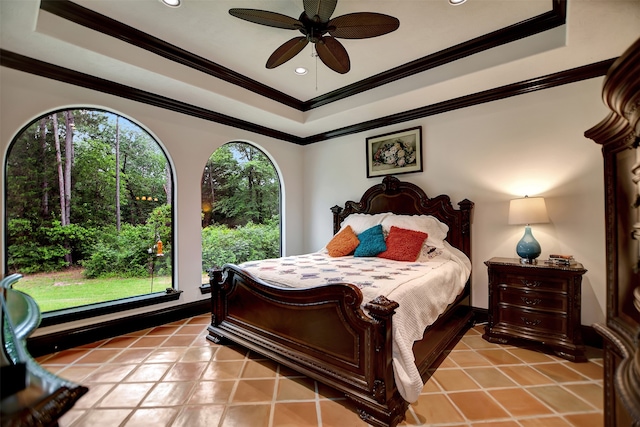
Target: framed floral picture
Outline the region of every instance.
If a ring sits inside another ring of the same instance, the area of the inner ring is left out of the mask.
[[[392,174],[394,175],[415,172],[420,172],[423,170],[422,161],[422,146],[421,135],[422,127],[417,127],[368,138],[366,140],[367,178]]]

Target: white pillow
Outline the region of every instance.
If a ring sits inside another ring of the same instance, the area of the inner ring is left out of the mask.
[[[340,231],[344,229],[348,225],[352,227],[353,232],[357,235],[370,228],[374,226],[382,223],[384,219],[392,213],[384,213],[369,215],[371,214],[365,214],[355,213],[349,215],[342,223]]]
[[[429,234],[425,245],[438,248],[444,248],[444,241],[450,228],[431,215],[395,215],[391,214],[384,218],[382,224],[384,231],[388,232],[392,226],[412,230],[419,231]]]

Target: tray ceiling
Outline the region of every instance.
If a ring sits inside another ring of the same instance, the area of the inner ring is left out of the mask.
[[[82,0],[68,1],[2,0],[2,46],[3,50],[127,86],[303,137],[372,118],[437,101],[441,94],[428,99],[420,98],[420,92],[443,83],[467,78],[475,73],[560,47],[565,43],[563,0],[471,0],[454,7],[445,0],[399,0],[393,1],[339,0],[333,17],[355,12],[377,12],[397,17],[401,23],[398,30],[376,38],[342,41],[351,59],[351,70],[346,74],[337,74],[313,56],[311,44],[290,61],[274,69],[265,69],[265,62],[274,49],[300,33],[251,23],[232,17],[227,11],[233,7],[267,10],[297,18],[302,10],[302,0],[243,0],[223,1],[183,0],[179,8],[166,7],[160,0]],[[295,67],[306,67],[309,73],[301,77],[294,73]]]

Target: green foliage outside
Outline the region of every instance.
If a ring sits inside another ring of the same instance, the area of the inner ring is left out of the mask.
[[[55,112],[37,119],[17,136],[7,155],[5,212],[7,227],[6,247],[8,273],[18,272],[25,276],[16,287],[25,287],[44,311],[87,304],[149,293],[150,259],[154,260],[154,275],[165,281],[160,288],[172,287],[172,184],[169,163],[161,148],[147,132],[125,118],[100,110],[75,109]],[[57,285],[26,286],[32,276],[65,277],[68,271],[82,277],[83,285],[56,281]],[[165,257],[152,258],[148,252],[162,238]],[[128,278],[138,278],[136,283],[147,283],[141,286],[128,284]],[[79,295],[67,295],[74,289]]]
[[[201,191],[202,197],[203,227],[218,224],[222,224],[233,227],[251,222],[255,224],[264,224],[279,216],[280,200],[280,185],[276,171],[269,159],[259,150],[249,144],[241,143],[228,143],[217,149],[211,156],[207,163],[203,174]]]
[[[84,274],[86,278],[109,277],[141,277],[150,276],[151,266],[153,262],[154,274],[165,275],[170,275],[171,269],[171,211],[170,206],[166,205],[153,210],[146,224],[134,226],[125,223],[119,232],[113,227],[103,227],[98,235],[90,257],[81,263],[85,268]],[[164,257],[157,257],[154,246],[158,240],[163,241],[164,251]]]
[[[165,282],[159,290],[172,287],[173,243],[172,179],[167,158],[159,146],[148,133],[126,119],[104,111],[79,109],[55,112],[35,121],[17,136],[7,155],[5,212],[8,231],[6,241],[8,273],[18,272],[26,276],[17,288],[22,287],[35,298],[43,312],[154,292],[150,286],[130,283],[148,283],[151,275]],[[280,185],[275,168],[266,155],[251,145],[239,142],[226,144],[215,151],[207,162],[202,178],[202,269],[256,259],[280,256],[280,230],[279,225]],[[81,275],[83,282],[29,285],[28,275],[52,273],[61,278],[69,271]],[[154,256],[158,240],[162,240],[164,257]]]
[[[73,252],[79,257],[86,257],[91,253],[91,248],[96,240],[97,230],[74,224],[62,227],[59,220],[54,220],[35,224],[27,219],[13,218],[8,221],[8,263],[10,270],[20,272],[24,274],[29,273],[58,271],[68,266],[64,256]]]
[[[162,275],[171,275],[171,206],[165,205],[154,210],[146,224],[137,225],[123,224],[119,233],[114,226],[95,227],[87,228],[74,224],[62,228],[59,221],[53,221],[50,226],[42,226],[33,231],[28,220],[14,219],[9,222],[9,236],[12,243],[9,247],[9,264],[13,270],[23,274],[59,271],[67,266],[64,256],[72,251],[82,255],[78,264],[85,266],[84,274],[85,278],[110,277],[144,277],[150,274],[150,263],[151,255],[155,258],[155,273]],[[153,248],[158,240],[163,240],[164,257],[156,257]],[[151,247],[153,254],[148,254]]]
[[[276,171],[269,159],[258,149],[248,144],[240,143],[228,143],[219,148],[212,154],[205,167],[202,180],[202,268],[204,272],[213,267],[219,267],[227,263],[239,264],[246,261],[280,256],[280,228],[279,219],[280,197],[280,185]]]
[[[278,219],[275,218],[265,224],[259,225],[251,223],[235,228],[229,228],[223,225],[215,225],[207,227],[202,230],[202,244],[203,248],[202,261],[203,272],[214,267],[220,267],[226,263],[239,264],[246,261],[259,259],[274,258],[280,256],[280,232]]]
[[[96,249],[88,260],[84,262],[84,269],[66,269],[50,274],[45,273],[29,274],[15,284],[14,288],[29,294],[35,298],[44,313],[67,308],[108,301],[155,292],[161,292],[171,285],[171,276],[167,275],[166,264],[171,262],[165,257],[148,257],[147,248],[137,242],[145,241],[151,244],[154,240],[148,238],[149,225],[143,226],[127,226],[119,236],[113,231],[102,230],[95,244]],[[275,218],[263,225],[249,224],[232,229],[222,225],[209,226],[202,230],[203,251],[202,272],[214,266],[221,266],[226,263],[240,263],[254,259],[279,257],[280,232],[278,220]],[[154,267],[154,278],[151,277],[150,267]]]
[[[120,233],[116,233],[114,229],[104,229],[90,258],[81,264],[85,267],[84,276],[88,278],[107,277],[144,277],[150,275],[150,265],[153,261],[155,274],[167,274],[166,262],[170,256],[168,252],[161,260],[160,267],[157,266],[158,260],[153,249],[150,255],[148,249],[153,247],[154,241],[147,225],[137,226],[124,225]]]

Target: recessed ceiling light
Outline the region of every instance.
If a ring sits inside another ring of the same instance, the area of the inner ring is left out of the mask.
[[[449,3],[452,5],[459,5],[464,3],[468,0],[449,0]]]
[[[179,7],[181,4],[181,0],[160,0],[162,3],[170,7]]]
[[[298,67],[293,71],[298,75],[303,75],[307,74],[308,70],[306,68],[302,67]]]

